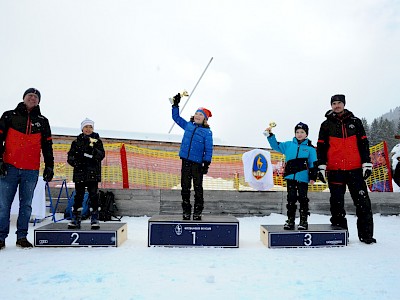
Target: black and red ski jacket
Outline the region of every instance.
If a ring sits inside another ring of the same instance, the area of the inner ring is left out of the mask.
[[[32,170],[39,170],[40,166],[40,152],[42,151],[46,167],[54,168],[54,162],[51,131],[48,119],[41,114],[39,106],[34,107],[29,113],[25,105],[22,101],[14,110],[6,111],[2,116],[0,120],[0,157],[2,157],[4,162],[10,164],[19,169]]]
[[[326,165],[328,170],[353,170],[362,167],[362,163],[370,163],[371,161],[370,157],[369,144],[364,128],[360,119],[354,116],[353,113],[345,109],[343,114],[340,116],[336,114],[331,110],[325,114],[326,119],[321,125],[317,145],[317,155],[319,165]]]

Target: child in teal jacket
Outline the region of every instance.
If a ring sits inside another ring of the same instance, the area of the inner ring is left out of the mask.
[[[285,230],[294,230],[295,218],[297,208],[296,203],[298,199],[300,206],[300,222],[298,226],[299,231],[308,229],[309,201],[307,196],[308,188],[308,183],[314,184],[317,176],[317,157],[315,148],[312,146],[311,141],[307,138],[309,130],[307,124],[300,122],[295,127],[295,136],[292,141],[278,142],[270,127],[265,130],[264,135],[266,135],[272,149],[285,155],[285,170],[284,177],[287,182],[287,214],[288,218],[284,226]]]

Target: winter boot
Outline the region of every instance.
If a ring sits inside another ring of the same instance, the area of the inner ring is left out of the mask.
[[[68,229],[80,229],[81,225],[81,210],[82,210],[81,208],[76,211],[73,211],[71,220],[68,224]]]
[[[99,213],[96,209],[96,211],[92,211],[91,214],[91,229],[98,229],[100,228],[100,224],[98,218],[99,220]]]
[[[193,220],[197,220],[197,221],[202,219],[202,215],[203,207],[202,205],[195,204],[194,208],[193,219]]]
[[[17,247],[28,249],[29,248],[33,248],[33,245],[28,241],[26,237],[22,237],[24,238],[17,239],[16,244]]]
[[[335,217],[332,216],[330,219],[332,227],[339,227],[343,229],[348,230],[348,226],[347,219],[344,217],[343,216]]]
[[[295,224],[295,217],[293,216],[288,216],[288,219],[286,221],[284,225],[284,229],[287,230],[294,230]]]
[[[368,244],[377,243],[376,239],[372,237],[367,237],[365,238],[363,237],[358,238],[360,239],[360,241],[366,244]]]
[[[288,218],[284,225],[284,229],[287,230],[294,230],[295,224],[295,217],[297,208],[296,204],[292,202],[288,202],[286,206],[287,208],[287,214]]]
[[[191,216],[191,209],[192,207],[190,203],[190,198],[185,198],[187,197],[183,198],[182,197],[182,202],[183,216],[183,220],[190,220]]]
[[[308,228],[308,221],[307,221],[309,213],[308,211],[302,211],[301,209],[300,214],[300,222],[298,226],[298,229],[301,230],[307,230]]]

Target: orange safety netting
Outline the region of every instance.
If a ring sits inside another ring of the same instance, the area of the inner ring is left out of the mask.
[[[180,179],[181,161],[176,151],[169,151],[157,150],[121,143],[104,143],[106,154],[105,158],[102,162],[102,181],[99,185],[100,188],[115,188],[120,189],[124,188],[137,189],[180,189]],[[214,155],[208,174],[204,178],[204,189],[213,190],[252,190],[244,180],[244,173],[242,159],[242,154],[233,154],[231,155]],[[54,143],[53,146],[55,162],[55,178],[64,178],[68,183],[72,181],[73,168],[67,162],[67,153],[70,148],[70,144]],[[281,153],[271,152],[271,161],[273,168],[273,178],[276,190],[285,189],[287,183],[283,180],[284,162],[284,157]],[[367,184],[371,186],[385,186],[388,181],[388,169],[386,164],[374,163],[373,173]],[[309,191],[321,191],[326,189],[328,185],[319,183],[309,186]],[[373,162],[376,155],[384,148],[383,143],[371,147]],[[40,167],[44,167],[43,161]]]

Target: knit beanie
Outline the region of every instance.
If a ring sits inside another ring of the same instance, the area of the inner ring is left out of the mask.
[[[333,102],[338,101],[342,102],[345,106],[346,105],[345,96],[346,95],[338,94],[337,95],[333,95],[331,98],[331,106]]]
[[[304,123],[301,122],[296,125],[294,130],[296,134],[296,130],[299,129],[303,129],[306,133],[308,136],[309,130],[308,125]]]
[[[212,115],[211,111],[203,107],[199,107],[201,108],[198,108],[196,112],[201,112],[204,116],[207,121],[209,117],[212,117]]]
[[[88,125],[91,125],[94,129],[94,121],[93,121],[88,118],[84,118],[86,119],[82,121],[81,124],[81,129],[82,131],[84,127]]]
[[[40,103],[41,98],[41,94],[40,93],[37,89],[33,88],[30,88],[26,90],[23,95],[23,100],[27,94],[32,93],[37,95]]]

